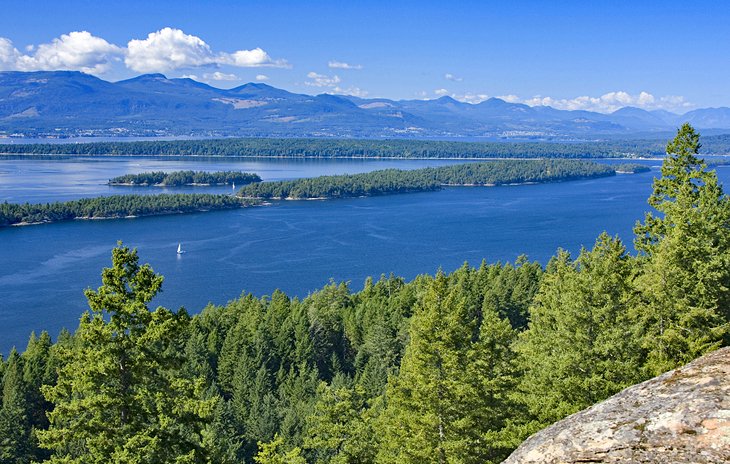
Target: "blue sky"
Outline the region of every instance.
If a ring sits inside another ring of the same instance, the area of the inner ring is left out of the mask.
[[[397,99],[436,98],[445,94],[473,103],[495,95],[514,101],[568,108],[608,111],[627,105],[683,111],[697,107],[730,106],[730,5],[721,1],[521,1],[383,2],[165,1],[4,1],[0,39],[0,70],[79,69],[111,81],[147,72],[162,72],[169,77],[191,76],[221,88],[257,80],[300,93],[340,93]]]

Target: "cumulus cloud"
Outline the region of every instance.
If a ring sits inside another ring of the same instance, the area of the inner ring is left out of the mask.
[[[155,32],[150,33],[146,39],[132,39],[127,46],[127,54],[125,58],[125,63],[130,69],[140,72],[164,72],[185,67],[194,67],[212,64],[216,63],[216,57],[207,43],[198,37],[186,34],[181,30],[167,27]]]
[[[330,76],[312,71],[307,74],[308,79],[304,84],[308,86],[326,89],[325,93],[335,94],[350,95],[360,97],[366,97],[368,92],[358,87],[351,86],[345,87],[340,86],[342,79],[337,75]]]
[[[194,68],[204,66],[218,67],[224,65],[238,67],[291,67],[286,60],[272,59],[263,49],[239,50],[230,53],[213,51],[209,45],[199,37],[185,33],[181,30],[167,27],[149,34],[145,39],[133,39],[128,42],[126,48],[115,45],[86,31],[77,31],[62,35],[49,43],[37,45],[29,45],[25,47],[26,53],[21,53],[9,39],[0,37],[0,70],[17,70],[24,71],[47,70],[76,70],[91,74],[102,74],[109,71],[114,62],[123,60],[127,68],[137,72],[166,72],[183,68]],[[219,80],[227,80],[224,73],[219,73],[218,78],[214,72],[210,79]]]
[[[92,74],[102,74],[110,69],[112,62],[120,59],[124,50],[86,31],[74,31],[54,39],[49,43],[26,47],[28,54],[23,54],[17,50],[9,39],[0,38],[0,69],[7,70],[32,71],[43,70],[74,70]]]
[[[548,106],[563,110],[583,110],[604,113],[610,113],[627,106],[631,106],[649,110],[662,109],[670,111],[685,111],[694,106],[682,96],[670,96],[657,97],[647,92],[643,91],[637,94],[630,94],[624,91],[613,91],[597,97],[583,96],[568,99],[545,96],[540,95],[525,99],[513,94],[502,95],[495,97],[510,103],[522,103],[531,106]],[[434,90],[433,94],[439,97],[448,95],[456,100],[467,103],[477,104],[490,98],[488,94],[475,92],[453,93],[444,88]]]
[[[605,113],[609,113],[627,106],[632,106],[648,110],[663,109],[672,111],[686,109],[693,105],[681,96],[668,96],[658,97],[643,91],[636,95],[623,91],[613,91],[597,97],[581,96],[569,99],[561,99],[550,97],[537,96],[521,101],[529,106],[550,106],[558,109],[569,110],[584,110]]]
[[[464,80],[463,79],[462,77],[458,77],[453,74],[449,73],[446,73],[444,76],[445,79],[448,80],[456,82],[460,82]]]
[[[264,66],[287,67],[288,63],[284,60],[273,60],[261,47],[250,50],[239,50],[232,53],[215,53],[207,43],[197,36],[186,34],[181,30],[167,27],[158,31],[150,33],[146,39],[135,39],[128,42],[125,63],[129,69],[139,72],[164,72],[176,69],[212,65],[229,65],[239,67],[259,67]]]
[[[217,71],[213,73],[207,73],[203,75],[203,78],[207,80],[222,81],[236,81],[241,79],[237,75],[233,74],[228,74]]]
[[[258,81],[265,81],[269,80],[269,76],[263,74],[259,74],[255,76],[255,79]]]
[[[14,47],[12,42],[8,39],[0,37],[0,70],[12,70],[16,69],[16,64],[18,59],[22,54]]]
[[[328,62],[328,67],[332,69],[339,69],[356,70],[360,70],[364,67],[363,66],[359,64],[351,64],[344,62],[334,60]]]
[[[307,76],[310,80],[305,82],[305,85],[313,87],[330,87],[335,88],[341,81],[340,77],[337,75],[330,76],[322,74],[317,73],[313,71],[307,74]]]

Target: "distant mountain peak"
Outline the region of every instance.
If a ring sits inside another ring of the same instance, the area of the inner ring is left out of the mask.
[[[447,95],[431,100],[396,100],[328,94],[312,95],[294,93],[259,82],[250,82],[231,89],[218,88],[189,78],[169,78],[159,73],[142,75],[113,83],[75,71],[41,71],[37,72],[0,72],[0,137],[21,134],[25,136],[126,135],[258,136],[315,137],[447,137],[512,138],[584,140],[619,135],[667,132],[675,130],[678,123],[689,121],[698,128],[730,129],[730,108],[698,109],[680,116],[662,110],[646,111],[640,108],[626,107],[609,114],[586,111],[561,110],[547,106],[534,107],[493,97],[476,104],[459,101]]]

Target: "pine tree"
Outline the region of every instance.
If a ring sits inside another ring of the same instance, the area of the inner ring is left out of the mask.
[[[43,393],[55,406],[49,414],[50,428],[37,433],[42,446],[54,452],[49,462],[80,463],[134,462],[204,462],[207,452],[202,445],[202,431],[211,420],[218,398],[205,398],[207,387],[203,378],[187,378],[181,375],[183,346],[190,319],[183,309],[175,313],[161,307],[149,312],[147,305],[160,290],[163,278],[155,273],[149,265],[139,266],[137,252],[121,245],[112,251],[112,267],[102,270],[102,285],[97,291],[87,290],[86,295],[93,314],[85,313],[70,346],[66,347],[56,386],[44,386]]]
[[[667,145],[667,156],[662,166],[661,177],[655,180],[649,203],[660,215],[647,214],[644,223],[636,226],[636,246],[643,254],[643,267],[636,284],[642,298],[636,308],[636,318],[641,321],[640,333],[648,358],[648,374],[657,374],[685,363],[721,345],[728,336],[728,321],[730,317],[730,200],[725,196],[714,171],[709,171],[705,163],[697,157],[700,147],[699,136],[688,123],[679,128],[676,138]]]

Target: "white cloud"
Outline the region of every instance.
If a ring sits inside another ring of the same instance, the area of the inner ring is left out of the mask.
[[[186,34],[181,30],[167,27],[155,32],[150,33],[147,38],[142,40],[134,39],[128,42],[125,63],[130,69],[139,72],[164,72],[185,67],[194,67],[213,64],[216,62],[216,57],[209,46],[201,38]]]
[[[307,78],[311,79],[303,83],[308,86],[326,89],[326,93],[335,94],[350,95],[360,97],[366,97],[368,92],[355,86],[344,87],[340,86],[342,79],[337,75],[330,76],[312,71],[307,74]]]
[[[359,70],[363,69],[363,66],[359,64],[355,64],[355,65],[339,61],[333,60],[328,62],[328,67],[332,69],[340,69],[355,70]]]
[[[495,97],[503,100],[509,103],[520,103],[521,101],[520,97],[516,95],[512,94],[507,94],[509,95],[503,95]]]
[[[180,77],[182,78],[186,78],[194,80],[199,80],[198,76],[194,74],[185,74]]]
[[[363,98],[368,96],[368,92],[364,90],[357,87],[352,87],[342,88],[336,85],[329,93],[354,96],[358,97]]]
[[[521,102],[531,106],[550,106],[557,109],[570,110],[583,110],[607,113],[615,111],[623,107],[630,106],[641,108],[646,110],[663,109],[672,111],[687,109],[693,105],[681,96],[666,96],[658,98],[651,94],[643,91],[636,95],[632,95],[624,91],[613,91],[597,97],[581,96],[569,99],[559,99],[551,97],[534,96]]]
[[[460,94],[452,95],[452,99],[453,98],[459,101],[467,103],[476,104],[480,103],[488,99],[490,97],[486,94],[477,94],[468,92],[464,94]]]
[[[13,45],[13,43],[8,39],[0,37],[0,70],[15,70],[17,61],[21,54]]]
[[[142,40],[135,39],[128,42],[125,63],[129,69],[139,72],[164,72],[176,69],[212,65],[229,65],[239,67],[258,67],[262,66],[285,67],[289,66],[285,60],[272,60],[268,54],[259,47],[252,50],[239,50],[232,53],[214,53],[209,45],[199,37],[192,35],[186,34],[181,30],[167,27],[149,34],[147,38]]]
[[[442,88],[434,90],[434,94],[440,96],[444,96],[449,95],[449,91],[447,89]]]
[[[5,70],[33,71],[42,70],[74,70],[92,74],[102,74],[109,70],[112,62],[118,60],[122,54],[123,50],[101,38],[94,36],[86,31],[74,31],[54,39],[49,43],[26,47],[30,54],[22,54],[15,48],[10,40],[5,38],[0,38],[0,69]]]
[[[203,78],[207,80],[222,81],[236,81],[241,79],[237,75],[233,74],[228,74],[217,71],[211,74],[207,73],[203,75]]]
[[[463,79],[462,77],[458,77],[454,75],[451,73],[446,73],[444,76],[445,79],[448,80],[456,82],[460,82],[464,80]]]
[[[310,80],[305,82],[305,85],[313,87],[329,87],[333,88],[337,86],[341,81],[340,77],[336,75],[330,76],[322,74],[317,73],[312,71],[307,74],[307,76]]]
[[[265,81],[269,80],[269,76],[263,74],[259,74],[255,76],[255,79],[258,81]]]
[[[115,45],[86,31],[74,31],[54,39],[50,43],[25,46],[26,53],[20,53],[9,39],[0,37],[0,70],[34,71],[39,70],[76,70],[91,74],[102,74],[110,70],[112,64],[124,58],[125,67],[137,72],[165,72],[183,68],[192,68],[204,66],[217,67],[223,65],[238,67],[292,67],[284,60],[274,60],[262,49],[240,50],[230,53],[213,51],[207,43],[197,36],[186,34],[181,30],[168,27],[149,34],[146,39],[134,39],[129,41],[126,48]],[[213,73],[210,78],[216,80],[225,80],[231,74]]]

